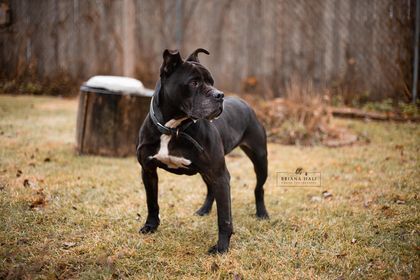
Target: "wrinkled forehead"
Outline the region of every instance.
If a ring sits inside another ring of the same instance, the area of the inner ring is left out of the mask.
[[[213,79],[210,72],[203,65],[199,63],[191,62],[185,62],[183,65],[183,73],[188,75],[189,77],[194,78],[198,78],[206,80],[213,82]]]

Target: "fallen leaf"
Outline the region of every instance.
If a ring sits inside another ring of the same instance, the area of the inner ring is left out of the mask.
[[[385,215],[385,217],[389,218],[395,216],[396,212],[387,205],[385,205],[380,209],[382,210],[384,215]]]
[[[27,179],[25,179],[23,183],[23,186],[27,188],[30,187],[29,180]]]
[[[19,239],[17,242],[17,244],[22,245],[24,245],[29,243],[29,239],[25,238],[21,238],[23,239]]]
[[[69,249],[76,246],[78,244],[75,242],[64,242],[63,244],[63,248],[65,249]]]
[[[43,191],[42,187],[41,189],[37,191],[37,197],[31,202],[30,207],[30,208],[35,209],[33,208],[38,208],[44,206],[45,206],[46,202],[46,196],[43,192]]]
[[[33,182],[28,179],[25,179],[23,183],[23,186],[26,188],[30,188],[28,187],[32,188],[36,188],[37,184],[36,186],[36,183]]]
[[[310,200],[312,202],[321,202],[322,200],[320,196],[312,196]]]
[[[324,199],[331,198],[333,196],[332,193],[331,193],[327,191],[323,191],[322,194]]]
[[[346,254],[348,253],[341,253],[334,255],[338,258],[343,258],[348,255]]]
[[[32,202],[30,206],[30,208],[37,208],[42,206],[45,205],[45,199],[41,197],[38,198],[33,201]]]
[[[363,206],[366,208],[368,208],[372,202],[372,200],[365,200]]]
[[[219,269],[219,265],[215,262],[213,262],[211,266],[211,271],[214,272],[218,270]]]

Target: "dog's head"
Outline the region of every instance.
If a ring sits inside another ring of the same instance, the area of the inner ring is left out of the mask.
[[[178,51],[165,50],[163,54],[163,62],[160,71],[161,85],[160,94],[164,93],[164,98],[169,100],[172,106],[178,106],[179,110],[192,119],[213,119],[217,117],[222,113],[223,107],[223,101],[224,93],[214,87],[214,81],[211,74],[198,60],[198,53],[202,52],[209,55],[207,50],[200,48],[196,50],[184,61]]]

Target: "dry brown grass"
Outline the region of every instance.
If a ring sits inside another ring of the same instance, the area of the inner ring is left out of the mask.
[[[253,186],[255,182],[251,162],[237,149],[227,160],[232,179],[233,217],[235,232],[229,253],[222,256],[208,256],[205,251],[217,238],[215,210],[207,218],[192,215],[204,199],[205,187],[199,176],[177,176],[159,171],[162,225],[154,235],[141,235],[137,232],[146,217],[145,193],[139,179],[139,167],[134,158],[119,159],[89,156],[78,157],[74,151],[76,101],[50,98],[0,96],[0,279],[59,278],[103,279],[118,278],[147,279],[233,279],[333,279],[388,278],[419,279],[420,210],[419,193],[419,152],[420,126],[408,123],[403,124],[332,120],[336,124],[361,134],[367,134],[371,140],[370,145],[357,145],[334,149],[321,146],[303,147],[269,144],[269,177],[266,187],[266,203],[272,219],[268,221],[257,221],[254,216]],[[283,188],[276,185],[276,171],[294,171],[297,167],[322,173],[322,188]],[[322,199],[323,190],[327,190],[334,196]]]
[[[312,83],[303,83],[293,78],[287,86],[284,97],[266,101],[261,99],[257,96],[245,95],[245,99],[252,105],[256,112],[258,117],[263,123],[266,128],[269,140],[277,143],[293,145],[302,145],[307,146],[321,144],[331,147],[343,146],[353,144],[362,139],[345,127],[341,127],[332,121],[332,115],[330,111],[330,94],[328,90],[324,89],[315,88]]]

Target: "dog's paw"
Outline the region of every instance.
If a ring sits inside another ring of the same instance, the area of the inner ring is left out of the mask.
[[[157,230],[158,226],[159,225],[146,224],[141,228],[140,228],[139,232],[143,234],[146,234],[153,233]]]
[[[267,211],[263,211],[261,212],[257,212],[256,217],[257,215],[257,219],[262,220],[267,220],[269,219],[269,215],[268,215]]]
[[[210,211],[211,213],[211,207],[210,209],[206,208],[203,208],[203,207],[199,209],[195,212],[196,215],[203,216],[209,215]]]
[[[228,252],[228,247],[223,247],[221,248],[217,245],[213,245],[215,246],[210,247],[208,251],[208,254],[214,255],[217,254],[224,254]]]

